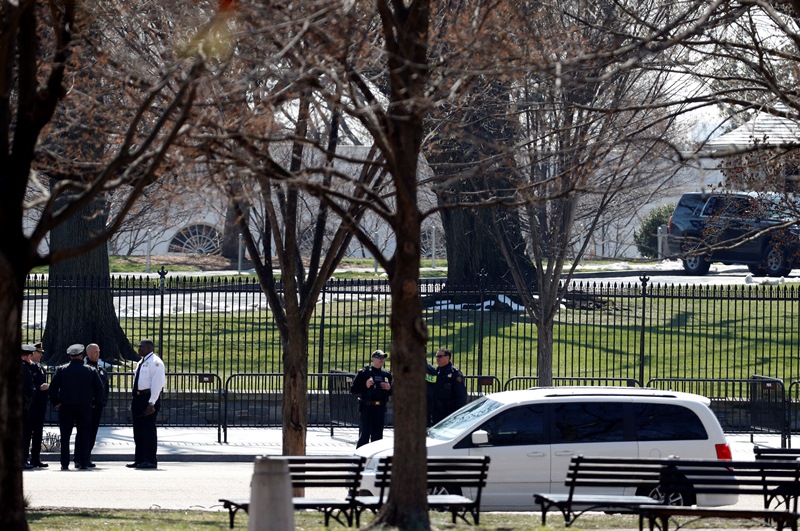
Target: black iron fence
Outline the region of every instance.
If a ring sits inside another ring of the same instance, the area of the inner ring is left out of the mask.
[[[554,325],[553,376],[560,378],[635,380],[642,383],[654,378],[747,379],[754,373],[791,382],[800,371],[800,286],[689,286],[657,285],[644,280],[637,284],[573,283]],[[39,341],[47,324],[48,297],[56,290],[69,290],[75,312],[81,311],[80,293],[108,296],[113,302],[122,329],[133,342],[145,336],[155,338],[169,373],[216,373],[223,381],[233,374],[282,372],[282,343],[264,295],[255,279],[180,278],[167,276],[162,279],[121,277],[103,281],[30,277],[25,291],[23,341]],[[530,318],[514,301],[514,293],[490,287],[461,289],[436,279],[420,282],[430,338],[430,354],[440,345],[454,352],[454,362],[465,375],[490,375],[502,380],[537,376],[537,331]],[[310,325],[308,347],[311,373],[355,372],[368,363],[369,353],[377,347],[388,352],[391,367],[390,296],[386,281],[362,280],[331,280],[323,290]],[[104,358],[115,353],[103,348]]]
[[[224,382],[217,374],[201,373],[167,373],[167,382],[161,397],[159,425],[169,427],[202,426],[216,428],[219,442],[228,442],[228,428],[278,427],[282,426],[283,378],[282,373],[246,373],[230,375]],[[751,433],[766,433],[780,436],[781,447],[791,446],[791,435],[800,429],[800,381],[793,381],[787,391],[782,380],[752,374],[748,379],[702,379],[656,378],[647,382],[646,387],[699,394],[709,398],[711,407],[726,433]],[[328,427],[333,437],[337,428],[358,427],[358,397],[349,393],[354,373],[334,372],[308,374],[308,426]],[[130,425],[132,421],[130,409],[133,374],[112,373],[110,380],[110,400],[103,412],[102,425]],[[503,382],[493,376],[465,377],[470,400],[483,395],[500,391],[525,389],[536,385],[536,378],[515,377]],[[594,379],[556,378],[553,385],[600,385],[642,387],[638,381],[630,379],[602,378]],[[46,420],[48,425],[58,425],[55,410],[50,409]],[[392,426],[391,401],[386,424]]]
[[[794,381],[800,371],[800,287],[796,285],[678,286],[652,284],[645,278],[638,284],[572,283],[554,325],[553,366],[554,384],[669,385],[692,381],[691,389],[720,403],[738,404],[718,413],[731,420],[728,425],[778,432],[797,428],[798,389],[793,383],[787,392],[775,382]],[[64,279],[30,276],[25,290],[23,341],[39,341],[48,322],[48,298],[59,289],[70,294],[75,312],[82,311],[81,294],[110,298],[122,328],[132,342],[146,336],[156,339],[169,374],[163,418],[168,425],[213,425],[224,431],[226,426],[262,426],[275,421],[282,381],[282,344],[266,300],[255,279],[183,278],[164,275],[160,278]],[[477,289],[446,285],[442,280],[420,281],[432,353],[439,345],[454,351],[454,362],[465,373],[471,395],[537,385],[537,331],[528,315],[515,302],[514,293],[486,286]],[[388,352],[391,369],[390,296],[387,282],[370,280],[331,280],[323,290],[309,329],[310,404],[316,409],[308,413],[316,425],[354,425],[354,411],[347,378],[368,363],[369,353],[378,347]],[[120,398],[106,412],[108,423],[125,423],[128,401],[124,390],[132,385],[132,367],[116,366],[110,373]],[[104,347],[103,356],[115,355]]]

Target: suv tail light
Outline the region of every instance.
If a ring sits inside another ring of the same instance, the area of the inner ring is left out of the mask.
[[[671,232],[672,227],[673,215],[670,215],[669,221],[668,223],[667,234],[670,234]]]
[[[732,453],[730,447],[726,442],[722,444],[716,444],[715,447],[717,459],[722,460],[732,460]]]

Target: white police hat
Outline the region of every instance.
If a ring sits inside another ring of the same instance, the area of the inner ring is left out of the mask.
[[[36,349],[35,345],[31,344],[25,344],[21,345],[22,355],[28,355],[36,351]]]
[[[83,344],[73,344],[68,347],[66,352],[70,356],[75,356],[79,355],[83,353],[85,348]]]

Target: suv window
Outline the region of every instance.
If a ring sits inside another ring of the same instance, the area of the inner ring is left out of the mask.
[[[701,421],[693,411],[685,407],[671,404],[636,403],[633,408],[637,439],[641,441],[671,440],[708,440],[708,435]]]
[[[616,442],[625,440],[624,431],[624,404],[616,401],[610,402],[572,402],[554,405],[553,409],[554,429],[552,443],[554,444],[578,441],[583,442]]]
[[[681,218],[692,217],[697,216],[705,203],[705,197],[699,194],[684,194],[677,204],[673,215]]]
[[[738,196],[713,196],[709,200],[704,212],[704,215],[710,216],[721,215],[739,218],[746,218],[753,217],[754,205],[750,198]]]

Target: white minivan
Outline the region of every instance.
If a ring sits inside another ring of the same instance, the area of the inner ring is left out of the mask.
[[[496,393],[478,398],[429,429],[426,441],[428,456],[453,455],[489,455],[491,459],[487,484],[482,495],[482,510],[499,511],[535,510],[533,492],[566,492],[565,479],[571,457],[578,455],[663,458],[670,457],[731,460],[731,451],[718,420],[709,407],[710,399],[696,394],[627,387],[550,387]],[[369,458],[360,490],[373,493],[375,469],[379,458],[393,453],[393,440],[389,438],[359,447],[355,454]],[[687,504],[696,503],[714,506],[735,503],[736,498],[731,496],[703,497],[697,500],[685,500]],[[649,490],[638,494],[650,495]]]

